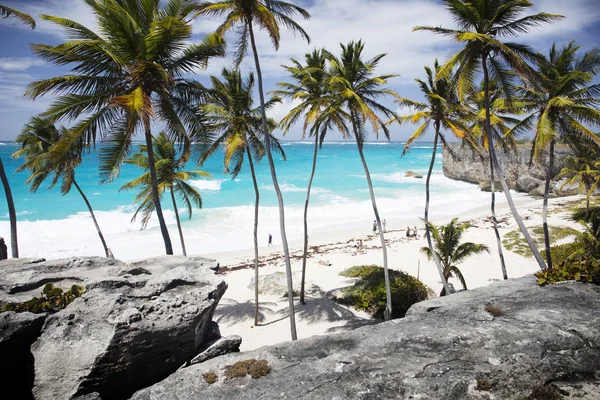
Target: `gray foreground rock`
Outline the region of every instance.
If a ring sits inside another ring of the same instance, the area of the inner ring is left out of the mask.
[[[39,295],[46,282],[66,290],[75,284],[85,286],[85,293],[66,308],[45,318],[44,327],[30,350],[34,359],[35,377],[32,393],[36,399],[67,399],[96,392],[103,400],[127,398],[136,390],[163,379],[193,357],[206,346],[207,336],[216,331],[212,323],[213,313],[227,286],[213,271],[219,266],[214,260],[190,257],[168,256],[128,264],[115,260],[95,257],[45,261],[24,259],[4,261],[1,266],[3,273],[0,279],[0,303],[28,300]]]
[[[240,346],[242,342],[242,337],[237,335],[227,336],[218,340],[208,348],[196,356],[190,361],[190,365],[201,363],[213,358],[230,353],[239,352]]]
[[[546,287],[536,286],[533,276],[494,283],[490,286],[420,303],[413,307],[406,318],[365,327],[350,332],[327,336],[321,336],[261,348],[253,351],[228,355],[182,369],[156,385],[139,391],[132,398],[136,400],[183,399],[406,399],[522,399],[543,388],[551,391],[550,382],[581,399],[597,399],[600,387],[600,320],[597,312],[600,308],[600,287],[581,283],[567,283]],[[223,371],[226,366],[245,359],[266,359],[272,368],[271,373],[254,381],[248,377],[225,380]],[[205,382],[203,376],[207,371],[218,374],[218,381],[211,385]],[[505,315],[494,318],[486,309],[489,304],[498,307]],[[476,390],[478,380],[483,390]]]

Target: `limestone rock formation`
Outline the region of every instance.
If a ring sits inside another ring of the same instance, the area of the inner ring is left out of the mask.
[[[543,397],[528,397],[533,393],[565,391],[584,399],[595,399],[600,391],[600,318],[595,310],[600,309],[600,286],[571,282],[539,288],[532,276],[495,283],[490,286],[416,304],[407,317],[330,336],[319,336],[262,348],[248,352],[230,354],[182,369],[156,385],[137,392],[132,398],[136,400],[177,399],[401,399],[515,399]],[[225,379],[224,369],[240,360],[266,359],[272,371],[258,379],[247,377]],[[207,383],[202,374],[212,377]]]
[[[423,178],[423,175],[419,173],[417,173],[413,171],[406,171],[405,173],[405,177],[411,177],[421,179]]]
[[[213,332],[212,315],[227,286],[213,271],[219,266],[214,260],[190,257],[168,256],[128,264],[115,260],[96,257],[45,261],[41,260],[14,259],[2,262],[3,275],[0,279],[0,306],[6,302],[20,302],[38,296],[46,283],[53,283],[56,287],[68,288],[73,284],[85,286],[85,293],[64,309],[48,316],[39,315],[46,320],[39,336],[30,348],[34,359],[35,379],[32,390],[36,399],[67,399],[96,392],[104,400],[127,398],[136,390],[163,379],[195,356],[204,348],[209,333]]]
[[[240,346],[242,342],[242,337],[237,335],[233,335],[231,336],[225,337],[218,340],[208,348],[199,354],[190,361],[190,365],[201,363],[213,358],[230,353],[239,352]]]
[[[539,164],[533,163],[530,167],[530,146],[518,146],[517,152],[507,153],[496,151],[509,188],[521,192],[536,194],[543,191],[546,174],[546,168],[548,160],[547,151],[541,154]],[[452,157],[451,153],[447,148],[443,148],[443,174],[450,179],[460,180],[472,183],[479,184],[482,190],[490,190],[489,161],[487,154],[482,155],[458,143],[449,144],[456,157]],[[552,176],[558,175],[561,169],[566,166],[564,159],[572,153],[570,149],[558,147],[555,151],[555,161]],[[563,196],[577,194],[572,191],[559,190],[559,186],[554,179],[550,190],[556,195]],[[498,183],[497,189],[501,189]]]

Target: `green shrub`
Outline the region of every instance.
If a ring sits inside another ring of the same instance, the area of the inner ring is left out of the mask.
[[[65,307],[83,294],[84,290],[83,286],[72,285],[71,289],[66,292],[59,288],[55,288],[53,284],[50,283],[45,286],[40,297],[35,297],[28,301],[21,303],[7,303],[2,309],[3,312],[7,311],[41,313],[54,313],[65,308]]]
[[[555,283],[563,281],[573,280],[600,285],[600,260],[596,259],[589,259],[581,258],[577,260],[565,260],[560,263],[554,264],[552,269],[543,270],[535,274],[538,279],[538,283],[543,286],[543,285]]]
[[[571,255],[577,251],[582,250],[582,245],[577,242],[566,243],[566,244],[551,246],[550,253],[551,251],[552,262],[558,264],[562,262],[567,260]],[[546,259],[546,255],[544,251],[542,254],[543,258]]]
[[[375,265],[364,265],[350,268],[343,271],[339,275],[360,279],[353,285],[344,289],[341,298],[337,299],[340,303],[350,305],[359,310],[365,311],[377,318],[383,318],[386,302],[386,294],[383,268]],[[390,281],[392,296],[392,318],[399,318],[404,317],[409,308],[414,304],[427,299],[433,295],[432,291],[420,281],[414,277],[401,271],[389,269]]]
[[[257,379],[270,373],[272,368],[269,365],[267,360],[248,359],[236,362],[232,365],[225,368],[225,375],[226,379],[230,379],[238,377],[243,377],[247,375],[251,375],[252,379]]]

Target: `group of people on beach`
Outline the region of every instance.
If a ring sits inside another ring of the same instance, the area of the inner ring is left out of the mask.
[[[411,234],[411,228],[407,226],[406,231],[406,237],[409,238],[413,238],[418,239],[418,233],[416,225],[415,227]]]
[[[378,221],[374,220],[373,225],[373,234],[376,234],[377,232],[377,222]],[[382,222],[382,228],[383,232],[386,232],[386,219],[383,219]]]

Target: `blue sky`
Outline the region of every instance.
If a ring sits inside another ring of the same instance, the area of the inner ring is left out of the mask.
[[[280,50],[275,52],[265,34],[258,37],[258,48],[265,77],[265,90],[275,89],[276,82],[287,79],[281,64],[288,64],[291,57],[299,59],[314,47],[324,47],[337,54],[340,43],[363,38],[366,43],[366,56],[387,53],[380,66],[379,73],[397,73],[401,76],[392,80],[388,84],[403,96],[416,99],[421,98],[413,79],[423,77],[423,66],[432,64],[435,58],[445,61],[455,50],[448,39],[425,32],[411,32],[415,25],[438,25],[454,28],[454,23],[439,0],[295,0],[312,14],[311,21],[300,21],[313,40],[310,45],[290,34],[283,33]],[[56,67],[39,60],[29,49],[29,43],[57,44],[66,39],[60,29],[36,18],[41,13],[73,19],[91,28],[95,27],[93,17],[82,0],[2,0],[2,4],[30,13],[38,22],[37,30],[32,31],[13,20],[0,19],[0,141],[13,140],[30,117],[44,110],[51,102],[52,98],[42,98],[34,102],[21,98],[29,81],[65,74],[69,69]],[[600,45],[600,0],[534,0],[533,13],[542,11],[561,14],[568,17],[557,23],[534,29],[518,39],[545,54],[553,42],[565,44],[574,39],[585,51]],[[223,67],[230,64],[232,58],[214,59],[207,71],[197,71],[197,78],[205,83],[209,75],[217,75]],[[218,21],[202,19],[194,22],[194,40],[216,28]],[[414,130],[414,126],[396,126],[392,127],[392,140],[406,140]],[[271,112],[272,117],[281,118],[294,104],[287,100]],[[300,127],[294,127],[285,139],[295,140],[301,137]],[[253,70],[249,56],[242,66],[244,72]],[[392,103],[386,104],[402,113],[407,112]],[[334,140],[341,139],[337,133],[329,137]],[[423,139],[431,140],[432,136],[428,135]]]

